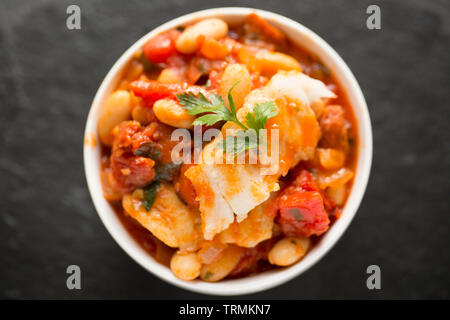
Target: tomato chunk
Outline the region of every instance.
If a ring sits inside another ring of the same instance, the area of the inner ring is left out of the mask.
[[[299,191],[286,195],[280,199],[279,203],[280,209],[280,213],[278,221],[284,234],[291,236],[301,236],[308,237],[312,235],[320,235],[328,230],[330,222],[328,215],[325,210],[322,197],[318,191]]]
[[[136,96],[141,97],[147,101],[145,102],[154,102],[157,100],[165,98],[175,98],[176,93],[181,93],[183,90],[182,86],[178,84],[173,84],[161,83],[157,81],[152,80],[148,81],[142,80],[138,80],[130,83],[129,88],[133,91]]]
[[[335,208],[335,204],[327,198],[323,191],[319,188],[308,171],[303,169],[296,177],[294,181],[287,185],[276,199],[276,202],[270,206],[272,215],[279,213],[277,220],[284,234],[288,236],[301,236],[308,237],[312,235],[319,235],[328,230],[330,222],[329,216],[327,212],[331,212]]]
[[[208,98],[209,94],[203,87],[194,85],[188,86],[175,83],[163,83],[153,80],[137,80],[130,83],[129,86],[130,90],[132,90],[135,95],[144,99],[145,101],[144,107],[151,107],[155,101],[165,98],[176,99],[177,94],[186,92],[190,92],[197,95],[201,92],[203,94]]]
[[[143,49],[145,57],[152,63],[160,63],[164,62],[176,51],[173,36],[170,32],[168,33],[161,34],[151,39],[144,45]]]
[[[296,178],[293,184],[288,188],[294,188],[299,187],[305,191],[315,191],[319,192],[322,197],[326,211],[331,212],[334,208],[335,210],[335,203],[331,200],[327,198],[325,194],[319,187],[312,178],[311,174],[306,170],[302,170],[298,176]]]
[[[133,145],[138,141],[143,142],[150,141],[151,132],[146,132],[137,121],[127,121],[122,123],[114,130],[117,130],[113,144],[111,156],[111,167],[112,175],[115,181],[116,187],[120,192],[130,192],[136,188],[143,187],[150,183],[154,177],[154,168],[155,163],[152,159],[134,155]]]

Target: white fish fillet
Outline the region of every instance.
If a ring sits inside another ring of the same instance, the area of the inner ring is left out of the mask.
[[[218,138],[205,146],[202,152],[202,162],[188,169],[185,173],[186,177],[192,182],[200,205],[204,238],[209,241],[217,234],[227,229],[234,220],[235,216],[238,223],[245,219],[250,211],[268,199],[271,192],[279,189],[277,180],[280,175],[284,175],[301,160],[306,160],[312,156],[320,136],[320,130],[314,113],[310,107],[312,102],[320,98],[332,98],[336,96],[321,81],[313,79],[297,71],[281,71],[275,75],[263,89],[253,90],[246,98],[243,106],[238,112],[238,118],[243,122],[247,113],[252,111],[255,104],[274,100],[279,110],[278,115],[268,121],[266,128],[273,124],[280,129],[280,154],[277,172],[271,177],[262,174],[258,165],[246,164],[223,164],[214,162],[214,154],[222,151],[214,146],[222,140]]]

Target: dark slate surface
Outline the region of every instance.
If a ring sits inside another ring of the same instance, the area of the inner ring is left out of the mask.
[[[111,238],[101,223],[90,200],[83,171],[82,158],[83,130],[90,103],[103,77],[120,54],[138,38],[161,23],[185,13],[210,7],[239,5],[266,9],[283,14],[306,25],[323,37],[341,54],[359,81],[369,105],[374,133],[374,158],[372,174],[364,201],[352,225],[332,251],[312,269],[288,284],[248,297],[286,299],[305,298],[450,298],[449,202],[450,150],[448,123],[450,106],[450,6],[448,1],[375,1],[382,9],[382,31],[370,31],[365,27],[366,7],[374,1],[317,1],[309,0],[273,1],[159,0],[155,1],[49,0],[29,1],[1,0],[0,5],[0,94],[1,103],[0,139],[0,298],[207,298],[171,286],[159,280],[134,263]],[[69,4],[79,4],[82,12],[82,31],[68,31],[65,25],[66,9]],[[382,273],[382,290],[370,292],[366,287],[366,267],[371,264],[381,265]],[[66,290],[66,266],[76,264],[82,268],[82,291]]]

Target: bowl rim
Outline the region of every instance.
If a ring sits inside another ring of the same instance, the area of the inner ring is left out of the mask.
[[[357,119],[359,142],[357,168],[354,183],[343,210],[342,216],[327,232],[321,240],[319,248],[315,247],[299,262],[288,268],[281,268],[242,278],[211,283],[198,280],[192,281],[184,281],[177,278],[173,275],[169,268],[159,263],[136,242],[121,223],[115,212],[103,196],[100,181],[100,143],[84,143],[83,149],[84,167],[89,191],[96,210],[105,227],[116,242],[130,257],[145,269],[164,281],[181,288],[199,293],[225,296],[249,294],[269,289],[287,282],[306,271],[321,259],[339,240],[351,222],[356,213],[364,195],[370,174],[372,159],[372,131],[370,118],[367,105],[359,85],[349,68],[336,51],[314,32],[297,22],[279,14],[264,10],[242,7],[223,7],[197,11],[172,19],[147,33],[128,48],[113,65],[103,80],[94,98],[88,114],[84,135],[85,142],[94,135],[95,141],[99,141],[97,133],[97,122],[100,106],[104,98],[108,96],[117,82],[118,76],[136,51],[150,38],[164,31],[185,23],[216,16],[242,17],[253,12],[277,24],[293,30],[300,35],[307,38],[321,50],[320,58],[326,57],[333,65],[333,69],[341,85],[344,79],[349,86],[345,90],[349,100],[355,100],[351,104]]]

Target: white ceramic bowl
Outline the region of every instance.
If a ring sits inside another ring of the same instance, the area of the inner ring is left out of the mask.
[[[116,214],[108,202],[103,198],[100,180],[100,144],[84,144],[84,164],[89,190],[98,213],[105,226],[117,243],[140,265],[161,279],[179,287],[204,294],[227,295],[239,295],[252,293],[274,287],[293,279],[304,272],[323,257],[340,238],[351,222],[363,197],[369,177],[372,157],[372,136],[371,125],[367,106],[360,88],[352,73],[337,53],[320,37],[299,23],[277,14],[255,9],[231,7],[233,8],[218,8],[195,12],[172,20],[153,30],[133,44],[119,59],[113,66],[106,76],[96,94],[89,113],[85,130],[85,138],[90,139],[93,135],[97,138],[96,127],[102,104],[116,86],[122,71],[135,52],[149,39],[163,31],[200,19],[214,17],[219,17],[231,24],[240,23],[250,12],[255,12],[283,31],[294,44],[299,44],[310,52],[318,56],[327,67],[332,71],[347,94],[357,120],[359,140],[359,153],[353,187],[346,204],[341,218],[335,223],[316,246],[298,263],[288,268],[282,268],[239,279],[222,281],[215,283],[209,283],[198,280],[190,282],[181,280],[175,277],[170,269],[160,264],[141,247],[124,228]]]

